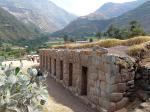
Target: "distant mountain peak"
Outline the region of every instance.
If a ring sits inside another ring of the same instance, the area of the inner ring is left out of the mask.
[[[71,36],[77,37],[78,36],[82,37],[85,36],[92,36],[95,32],[102,31],[106,30],[110,24],[114,24],[115,23],[120,26],[124,26],[128,24],[128,22],[132,21],[133,20],[137,20],[141,22],[144,27],[146,31],[150,33],[150,28],[148,24],[150,24],[149,22],[150,18],[149,13],[150,15],[150,0],[140,0],[136,1],[123,3],[107,3],[105,4],[96,11],[97,12],[92,13],[89,15],[80,18],[76,20],[71,23],[66,27],[64,29],[54,33],[52,34],[58,36],[63,34],[67,34]],[[143,8],[140,8],[141,7]]]
[[[108,18],[118,17],[119,16],[129,11],[134,9],[143,3],[147,1],[148,0],[136,0],[138,1],[134,0],[136,1],[121,3],[116,3],[110,2],[106,3],[94,12],[96,13],[100,13],[104,15]]]

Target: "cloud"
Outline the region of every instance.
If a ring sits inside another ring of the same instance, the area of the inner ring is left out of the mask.
[[[120,3],[125,2],[134,1],[136,0],[49,0],[51,1],[58,5],[59,6],[68,11],[77,15],[84,16],[82,15],[86,15],[95,11],[96,10],[102,5],[107,2],[115,2]]]

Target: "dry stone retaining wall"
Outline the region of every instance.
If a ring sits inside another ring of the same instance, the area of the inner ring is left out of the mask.
[[[51,77],[55,79],[74,94],[80,98],[86,103],[91,105],[94,108],[98,109],[99,111],[112,112],[119,110],[126,106],[129,100],[128,96],[131,94],[132,86],[134,86],[134,73],[132,70],[132,61],[128,58],[123,58],[98,51],[94,51],[90,49],[71,50],[64,49],[58,50],[54,49],[40,50],[40,68],[44,71],[48,71]]]

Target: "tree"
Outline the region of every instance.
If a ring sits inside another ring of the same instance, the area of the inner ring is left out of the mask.
[[[89,42],[93,42],[93,39],[91,38],[90,37]]]
[[[124,30],[120,29],[112,24],[112,26],[111,24],[105,33],[104,31],[104,36],[111,38],[113,38],[122,39],[123,37],[122,38],[123,31]]]
[[[145,36],[146,34],[143,29],[144,28],[141,28],[140,24],[136,21],[132,21],[129,23],[129,27],[127,28],[118,28],[112,24],[113,25],[110,25],[106,32],[104,32],[103,36],[109,37],[110,38],[125,39],[137,36]]]
[[[67,42],[68,40],[68,35],[65,34],[63,37],[64,41]]]
[[[116,34],[118,34],[119,30],[119,29],[112,24],[113,25],[110,25],[106,32],[107,37],[114,38],[116,38]]]
[[[141,28],[141,25],[136,21],[132,21],[129,23],[130,37],[141,36],[145,36],[146,35],[146,31],[145,33],[143,28]]]
[[[96,35],[97,38],[100,39],[102,38],[103,34],[102,32],[97,32]]]
[[[129,33],[128,29],[124,28],[125,29],[121,29],[120,32],[120,37],[117,39],[125,39],[129,38]]]
[[[71,42],[75,42],[75,39],[74,38],[70,38],[69,41]]]

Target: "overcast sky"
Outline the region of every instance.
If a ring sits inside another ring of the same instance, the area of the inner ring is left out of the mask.
[[[125,2],[134,1],[136,0],[49,0],[55,3],[57,5],[68,11],[77,15],[80,16],[86,15],[90,13],[95,11],[97,9],[103,4],[107,2],[115,2],[120,3]]]

